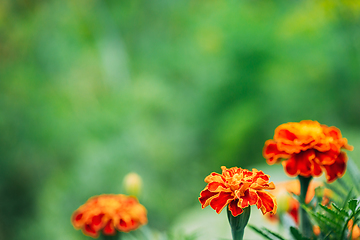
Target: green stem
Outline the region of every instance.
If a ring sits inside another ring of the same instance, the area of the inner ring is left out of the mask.
[[[243,240],[244,230],[248,222],[250,215],[250,206],[247,207],[243,209],[243,213],[239,215],[236,217],[234,217],[229,209],[227,209],[227,214],[231,229],[233,240]]]
[[[346,230],[347,230],[349,222],[351,219],[350,217],[346,222],[346,223],[343,228],[342,230],[341,237],[340,239],[344,239]],[[352,230],[351,231],[350,235],[351,234],[350,236],[352,236]],[[349,238],[352,239],[351,237]]]
[[[104,240],[121,240],[121,232],[116,231],[115,235],[107,235],[101,234],[101,239]]]
[[[313,232],[311,223],[309,218],[305,210],[301,206],[299,211],[300,217],[300,230],[302,234],[306,237],[310,238],[311,237]],[[306,200],[306,196],[310,182],[312,178],[313,177],[304,177],[299,175],[298,177],[300,182],[300,204],[302,204],[306,205],[305,198]]]

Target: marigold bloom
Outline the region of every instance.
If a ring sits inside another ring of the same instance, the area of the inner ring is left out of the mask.
[[[243,209],[251,205],[257,205],[258,209],[261,209],[262,213],[276,213],[277,205],[275,198],[264,189],[275,189],[275,186],[273,182],[269,182],[269,176],[260,171],[253,169],[250,171],[245,169],[234,167],[228,169],[224,166],[222,166],[222,175],[214,172],[205,178],[205,182],[208,184],[200,194],[199,200],[203,209],[209,205],[218,213],[220,213],[224,207],[228,205],[229,209],[234,217],[235,217],[242,213]]]
[[[296,122],[291,122],[280,125],[275,130],[274,139],[268,140],[265,143],[263,154],[267,161],[267,163],[271,165],[285,159],[282,163],[287,174],[291,176],[295,176],[300,175],[305,177],[316,176],[320,176],[325,170],[327,182],[331,182],[342,176],[346,170],[347,154],[340,149],[353,150],[352,146],[348,145],[346,138],[342,138],[341,131],[337,128],[319,124],[318,121],[304,120],[298,123]]]
[[[147,223],[147,212],[144,206],[140,204],[136,198],[120,194],[117,195],[113,194],[104,194],[99,196],[95,196],[91,198],[83,205],[78,208],[73,214],[71,219],[73,226],[77,229],[82,229],[84,234],[93,237],[98,237],[101,229],[104,235],[114,235],[117,231],[128,232],[136,229],[140,226]]]

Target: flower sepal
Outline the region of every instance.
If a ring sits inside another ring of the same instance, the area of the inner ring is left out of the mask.
[[[248,207],[244,208],[242,213],[239,215],[235,217],[234,217],[228,207],[227,210],[227,214],[230,226],[231,226],[231,229],[233,240],[243,240],[244,230],[249,220],[251,211],[249,205]]]

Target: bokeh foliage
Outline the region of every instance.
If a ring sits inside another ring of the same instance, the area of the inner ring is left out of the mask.
[[[339,127],[355,148],[349,155],[359,164],[360,156],[360,4],[352,0],[250,1],[184,0],[180,1],[108,0],[70,0],[58,1],[2,0],[0,4],[0,203],[0,239],[85,239],[80,232],[73,229],[70,223],[70,214],[91,196],[103,193],[119,193],[123,191],[121,184],[123,176],[132,170],[141,175],[145,184],[140,200],[149,210],[149,226],[160,231],[168,229],[174,219],[189,207],[197,204],[197,196],[204,186],[203,178],[213,171],[220,171],[221,165],[251,168],[264,161],[261,152],[265,140],[271,138],[275,127],[284,122],[310,119]]]

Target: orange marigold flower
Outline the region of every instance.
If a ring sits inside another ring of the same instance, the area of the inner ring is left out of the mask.
[[[229,209],[234,217],[235,217],[242,213],[243,209],[251,205],[257,205],[258,209],[261,209],[262,213],[276,213],[277,205],[275,198],[264,189],[275,189],[275,186],[273,182],[269,182],[269,176],[260,171],[253,169],[250,171],[245,169],[234,167],[228,169],[224,166],[222,166],[222,175],[214,172],[205,178],[205,182],[208,184],[200,194],[199,200],[203,209],[209,205],[219,214],[225,206],[228,205]]]
[[[331,182],[340,177],[344,174],[346,168],[347,156],[341,149],[353,150],[352,146],[348,145],[346,138],[343,138],[339,129],[335,127],[329,127],[321,124],[316,121],[306,120],[299,122],[291,122],[280,125],[275,130],[274,139],[268,140],[265,143],[263,154],[269,164],[271,165],[285,159],[282,163],[287,174],[291,176],[295,176],[300,175],[305,177],[316,176],[320,176],[325,170],[327,182]]]
[[[128,232],[136,229],[140,226],[147,223],[147,212],[144,206],[140,204],[136,198],[120,194],[117,195],[113,194],[104,194],[99,196],[95,196],[91,198],[83,205],[78,208],[72,215],[71,222],[76,229],[82,229],[84,234],[95,238],[99,236],[99,233],[102,229],[103,235],[114,235],[117,231]]]

